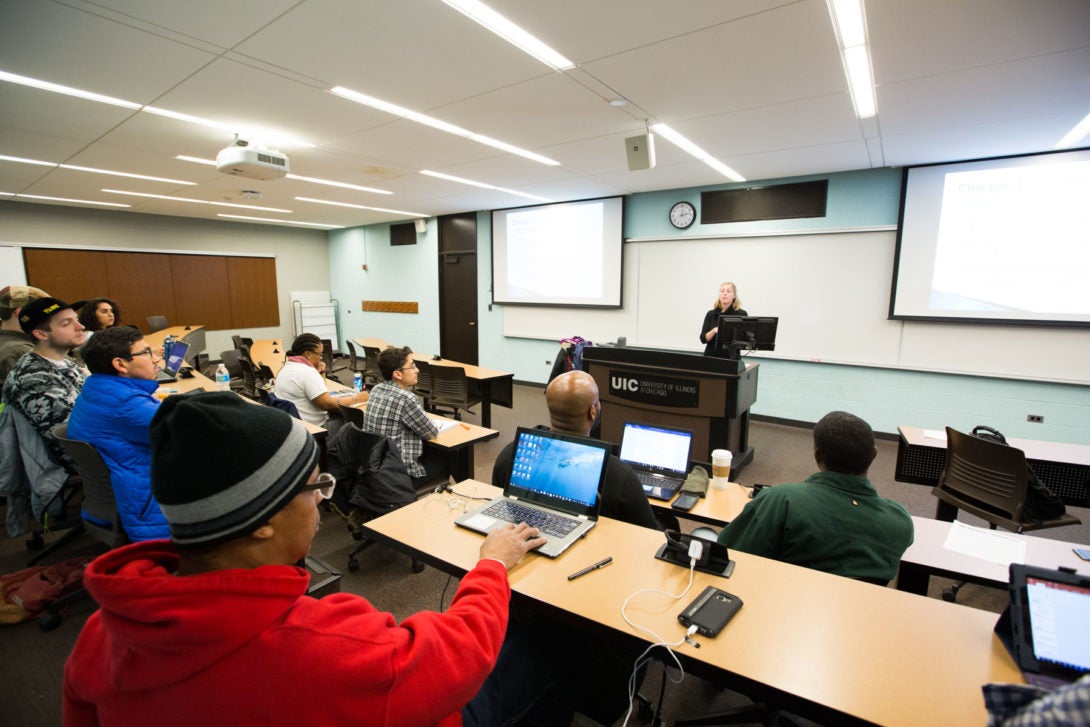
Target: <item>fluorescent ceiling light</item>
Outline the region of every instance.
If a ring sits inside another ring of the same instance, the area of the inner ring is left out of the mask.
[[[745,178],[728,166],[713,157],[694,143],[665,124],[655,124],[650,127],[653,132],[660,135],[692,156],[735,182],[745,182]]]
[[[215,160],[195,157],[184,155],[176,155],[176,159],[189,162],[212,166],[216,166]]]
[[[173,196],[153,194],[111,189],[101,189],[104,192],[132,196],[170,201],[175,202],[183,202],[246,209],[250,209],[268,212],[278,212],[292,214],[293,210],[230,203],[209,201]]]
[[[0,161],[4,161],[27,164],[52,167],[56,167],[57,163],[29,159],[4,155],[0,155]]]
[[[187,181],[110,170],[57,163],[0,155],[0,161],[7,161],[35,165],[52,167],[70,170],[116,176],[184,185],[195,185],[195,183]]]
[[[237,135],[252,142],[261,142],[276,146],[310,148],[316,148],[314,144],[295,138],[283,135],[277,132],[256,128],[247,128],[235,123],[222,122],[151,106],[145,106],[142,110],[151,114],[224,131],[228,133]]]
[[[131,207],[131,205],[118,203],[113,203],[96,201],[79,199],[63,198],[57,197],[17,193],[9,195],[15,198],[20,198],[73,203],[125,208]]]
[[[135,110],[141,108],[140,104],[108,96],[49,82],[31,78],[7,72],[0,70],[0,80],[84,99],[121,107]]]
[[[332,201],[306,197],[297,197],[293,198],[299,201],[358,209],[382,212],[407,216],[425,218],[431,217],[430,215],[412,212],[381,208],[370,206],[348,203]]]
[[[876,115],[876,100],[874,88],[873,72],[867,44],[867,30],[863,4],[863,0],[827,0],[827,4],[841,48],[842,59],[855,112],[858,118],[869,118]]]
[[[242,220],[274,223],[279,224],[289,224],[293,225],[315,227],[327,229],[340,229],[344,226],[306,222],[302,222],[269,218],[258,217],[221,213],[217,213],[217,217]]]
[[[498,191],[514,195],[541,202],[550,202],[550,199],[527,193],[520,192],[513,190],[477,181],[446,174],[429,170],[421,170],[421,174],[454,182],[486,189]]]
[[[523,29],[478,0],[441,0],[446,4],[455,9],[515,46],[556,70],[563,70],[574,67],[574,63]]]
[[[467,139],[550,166],[560,166],[559,162],[535,153],[465,129],[435,118],[347,88],[338,86],[331,89],[332,93],[348,100],[373,108]]]
[[[1074,146],[1090,133],[1090,114],[1088,114],[1056,144],[1054,148],[1059,149],[1068,148]]]

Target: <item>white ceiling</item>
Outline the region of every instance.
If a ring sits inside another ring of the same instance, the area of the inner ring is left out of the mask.
[[[278,147],[290,156],[291,173],[389,190],[381,195],[291,180],[259,181],[218,174],[214,168],[173,159],[180,154],[210,159],[233,139],[227,132],[0,81],[0,154],[196,182],[186,186],[0,161],[0,192],[128,203],[132,212],[214,218],[221,212],[348,226],[404,219],[407,215],[319,205],[294,199],[303,196],[432,215],[532,204],[526,198],[423,176],[420,169],[435,170],[559,201],[728,182],[660,138],[657,168],[628,172],[623,139],[643,132],[646,121],[667,123],[750,180],[1048,150],[1090,110],[1090,0],[865,0],[878,104],[878,118],[861,122],[854,116],[825,0],[489,0],[490,5],[577,63],[573,70],[556,73],[436,0],[0,0],[0,70],[239,126],[257,126],[314,143],[316,148]],[[549,167],[349,102],[328,90],[345,86],[555,159],[561,166]],[[290,209],[290,214],[118,196],[105,188]],[[258,202],[241,199],[242,189],[262,192]]]

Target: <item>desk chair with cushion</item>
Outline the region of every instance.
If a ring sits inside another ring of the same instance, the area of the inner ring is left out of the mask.
[[[364,539],[360,526],[364,523],[415,501],[416,491],[395,444],[387,437],[366,432],[353,422],[346,422],[328,442],[328,472],[338,479],[332,503],[337,512],[346,522],[354,538],[363,541],[349,554],[348,565],[349,571],[356,571],[360,567],[356,556],[376,542]],[[412,570],[417,573],[422,572],[424,564],[413,558]],[[343,412],[350,407],[341,407]]]
[[[382,383],[384,379],[378,364],[378,359],[380,352],[379,347],[366,346],[362,346],[364,353],[364,377],[367,385]]]
[[[53,434],[76,463],[83,485],[82,524],[81,531],[88,533],[111,550],[130,542],[121,523],[112,487],[110,471],[95,447],[88,442],[67,438],[67,422],[54,427]],[[81,588],[51,603],[39,619],[39,625],[42,631],[52,631],[61,624],[63,611],[70,603],[87,595],[85,589]]]
[[[345,342],[349,352],[349,369],[354,373],[360,373],[364,380],[365,384],[372,383],[367,381],[367,376],[365,360],[358,355],[354,344],[349,338]]]
[[[154,333],[165,329],[169,327],[166,316],[160,315],[153,315],[146,318],[150,333]]]
[[[1081,524],[1080,519],[1069,514],[1045,520],[1029,520],[1024,516],[1027,494],[1027,467],[1024,452],[1016,448],[982,439],[947,427],[947,453],[945,466],[938,485],[931,492],[937,497],[936,520],[955,521],[958,510],[963,510],[990,523],[992,528],[1001,527],[1019,533],[1039,529]]]
[[[482,400],[478,397],[470,397],[468,390],[468,379],[464,368],[460,366],[453,366],[444,365],[431,367],[432,375],[432,404],[437,410],[441,407],[448,407],[452,409],[454,418],[460,420],[462,409],[469,411],[471,407]]]

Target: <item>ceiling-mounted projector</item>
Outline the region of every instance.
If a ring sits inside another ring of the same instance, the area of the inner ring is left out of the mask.
[[[245,140],[236,139],[235,143],[223,149],[217,154],[216,163],[217,169],[222,173],[262,180],[270,180],[282,178],[289,172],[289,161],[287,156],[280,152],[257,148]]]

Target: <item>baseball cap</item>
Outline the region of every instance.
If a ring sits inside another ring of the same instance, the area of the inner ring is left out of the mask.
[[[48,297],[48,293],[38,288],[24,285],[11,285],[0,290],[0,317],[7,319],[15,309],[23,307],[32,299]]]
[[[86,301],[80,301],[70,304],[58,299],[50,297],[43,297],[32,300],[22,307],[19,316],[19,324],[23,331],[28,334],[43,323],[47,321],[54,315],[62,310],[69,309],[76,311],[83,307]]]

